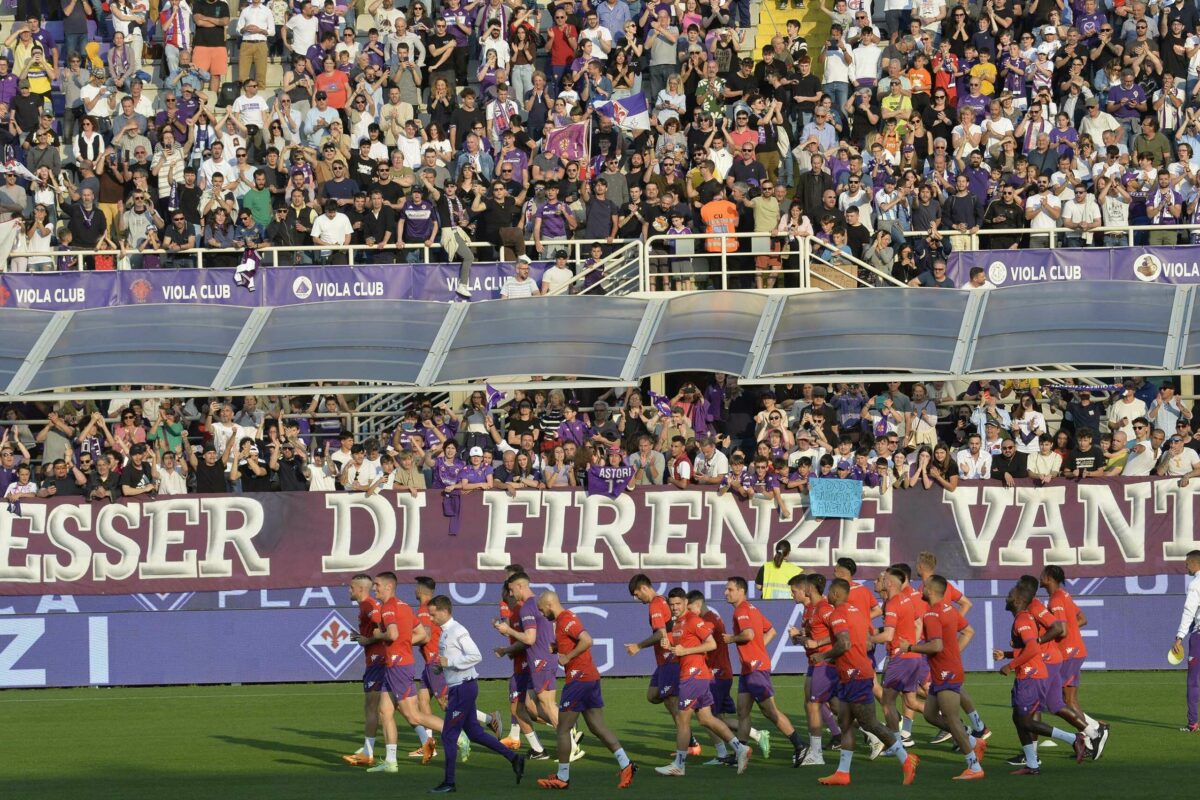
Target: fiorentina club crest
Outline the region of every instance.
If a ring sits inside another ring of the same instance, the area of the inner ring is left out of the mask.
[[[620,101],[614,101],[612,105],[613,109],[613,117],[618,127],[629,114],[625,106]]]
[[[338,679],[360,653],[361,649],[352,639],[354,628],[338,612],[330,612],[323,622],[312,631],[301,644],[303,648],[334,679]]]
[[[145,303],[149,300],[153,290],[152,284],[145,279],[137,279],[130,285],[130,292],[133,298],[136,303]]]

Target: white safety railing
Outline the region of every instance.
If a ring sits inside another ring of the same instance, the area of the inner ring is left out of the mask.
[[[650,236],[646,241],[643,281],[646,290],[689,290],[701,287],[726,290],[746,287],[763,288],[784,288],[785,284],[806,289],[805,275],[808,253],[805,241],[774,237],[766,233],[747,233],[659,235]]]
[[[1064,227],[1044,228],[1011,228],[981,229],[973,233],[961,232],[951,228],[941,228],[937,231],[940,236],[951,239],[952,250],[965,251],[1000,249],[1012,249],[996,247],[991,243],[993,237],[1028,237],[1017,244],[1023,249],[1049,249],[1072,246],[1069,242],[1075,237],[1091,237],[1091,244],[1082,244],[1083,247],[1114,246],[1134,246],[1138,232],[1167,232],[1184,233],[1196,230],[1196,225],[1187,224],[1161,225],[1102,226],[1086,231],[1073,230]],[[931,230],[903,231],[903,236],[907,239],[927,237]],[[1124,241],[1121,245],[1108,240],[1110,236],[1114,240],[1119,236]],[[1189,240],[1183,244],[1192,244]]]

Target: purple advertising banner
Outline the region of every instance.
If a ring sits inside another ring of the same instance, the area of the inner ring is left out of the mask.
[[[1168,284],[1200,284],[1200,247],[1190,246],[1170,247],[1069,248],[956,251],[949,255],[947,275],[958,287],[967,284],[972,268],[979,267],[984,270],[989,283],[997,287],[1020,284],[1079,281],[1137,281]]]
[[[235,285],[233,269],[202,269],[40,273],[0,273],[0,307],[58,311],[153,303],[215,304],[256,307],[353,299],[389,299],[447,301],[459,299],[456,293],[460,268],[458,264],[393,264],[385,265],[271,267],[260,269],[256,293]],[[498,299],[505,278],[516,274],[513,263],[477,262],[472,266],[470,287],[475,300]],[[530,277],[540,285],[546,263],[531,264]]]
[[[6,598],[0,602],[0,688],[17,687],[355,680],[362,676],[362,649],[350,641],[358,616],[344,585],[308,589],[146,594],[97,597],[53,595]],[[1069,579],[1066,586],[1089,620],[1082,632],[1088,651],[1086,669],[1169,669],[1165,657],[1181,610],[1187,577],[1178,574],[1132,579]],[[595,660],[602,673],[615,676],[648,675],[654,666],[650,651],[629,657],[622,646],[648,631],[646,607],[631,600],[624,584],[535,584],[535,590],[554,587],[566,605],[578,613],[594,639]],[[1008,583],[969,580],[962,587],[974,604],[968,616],[976,635],[964,654],[965,667],[972,671],[995,669],[991,648],[1006,646],[1011,619],[1001,595]],[[438,584],[455,604],[455,616],[472,631],[486,657],[480,669],[486,678],[509,675],[511,663],[490,653],[501,641],[491,629],[498,584]],[[775,673],[800,674],[808,666],[802,649],[781,635],[769,647]],[[754,601],[781,634],[798,622],[802,609],[788,601]],[[724,581],[682,583],[683,588],[703,591],[713,609],[728,619],[730,611],[722,596]],[[401,599],[411,600],[411,589],[401,586]],[[660,583],[656,590],[664,594],[670,584]]]
[[[508,563],[520,562],[548,581],[623,581],[636,572],[651,572],[663,580],[719,580],[731,574],[752,577],[782,538],[792,543],[791,560],[806,568],[826,568],[841,556],[855,559],[867,577],[898,561],[913,562],[923,549],[937,553],[947,576],[1009,579],[1052,563],[1063,565],[1072,576],[1154,575],[1178,570],[1187,552],[1197,548],[1195,495],[1199,482],[1183,489],[1175,479],[1107,479],[1010,488],[993,482],[963,481],[956,490],[864,491],[861,515],[853,519],[813,519],[798,494],[784,494],[782,519],[770,500],[737,501],[732,495],[703,490],[639,489],[613,499],[573,490],[478,491],[462,498],[456,536],[437,493],[295,493],[181,496],[104,505],[59,499],[22,501],[19,516],[0,508],[0,596],[48,592],[66,594],[281,589],[338,583],[354,573],[393,570],[404,575],[431,574],[448,581],[494,581]]]

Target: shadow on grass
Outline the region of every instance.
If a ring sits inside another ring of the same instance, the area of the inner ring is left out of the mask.
[[[228,744],[256,749],[275,755],[288,754],[307,757],[310,761],[293,761],[289,763],[332,769],[345,769],[345,764],[341,761],[339,753],[327,748],[307,747],[286,742],[232,736],[221,734],[215,734],[211,738]],[[282,763],[278,758],[271,760]]]

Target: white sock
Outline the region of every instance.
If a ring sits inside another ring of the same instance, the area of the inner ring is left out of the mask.
[[[535,730],[525,734],[527,741],[534,752],[541,752],[543,749]]]
[[[397,759],[397,744],[386,744],[386,761],[390,763],[395,763]]]
[[[760,741],[761,731],[752,727],[750,730],[749,737],[750,740],[756,742],[756,743]]]
[[[512,739],[520,740],[521,734],[519,725],[515,723],[511,724],[509,733],[507,738]]]
[[[715,744],[716,758],[725,758],[728,754],[728,752],[724,742],[718,741]]]
[[[490,725],[493,718],[491,714],[485,713],[486,712],[477,711],[476,714],[477,719],[482,725],[486,726]]]
[[[810,739],[809,752],[819,754],[821,754],[823,750],[823,743],[822,736],[819,732],[818,734],[811,734]]]
[[[430,731],[425,727],[417,724],[414,728],[420,743],[423,746],[430,737]]]
[[[849,772],[853,755],[853,751],[849,749],[843,748],[840,752],[840,757],[838,771],[841,772]]]
[[[968,770],[972,772],[977,772],[981,771],[981,767],[974,753],[967,753],[966,762]]]
[[[977,744],[977,739],[972,735],[968,734],[969,746],[971,749],[973,751]]]
[[[619,768],[623,769],[631,763],[629,758],[623,748],[618,748],[613,754],[617,761]]]
[[[1070,733],[1057,728],[1052,729],[1051,737],[1056,740],[1066,743],[1073,744],[1076,739],[1076,734],[1072,732]]]
[[[374,751],[375,737],[365,737],[364,739],[363,754],[369,758],[373,757]]]
[[[558,763],[557,778],[565,782],[569,782],[570,774],[570,763]]]
[[[971,711],[968,715],[974,729],[979,730],[986,728],[978,712],[976,711]]]
[[[905,733],[911,734],[912,729],[913,725],[913,720],[906,717],[902,717],[900,730]]]
[[[726,742],[726,743],[732,752],[736,754],[740,748],[746,747],[737,739],[736,735]]]
[[[676,753],[674,765],[680,767],[684,767],[685,763],[686,755],[686,750],[677,750]]]
[[[1036,742],[1022,746],[1026,761],[1026,766],[1029,768],[1034,769],[1038,768],[1039,764],[1037,754],[1037,744]]]

